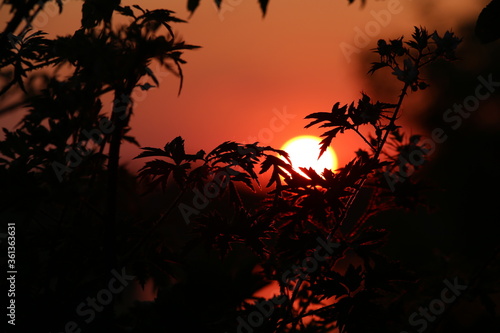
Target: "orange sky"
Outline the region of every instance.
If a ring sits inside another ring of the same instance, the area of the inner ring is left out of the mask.
[[[189,43],[201,45],[202,49],[186,53],[184,58],[189,62],[184,66],[185,80],[181,96],[177,98],[178,80],[172,76],[165,77],[159,89],[151,89],[136,96],[135,115],[131,121],[132,133],[143,146],[160,146],[179,135],[183,137],[189,150],[209,150],[225,140],[248,142],[256,138],[263,144],[278,148],[291,137],[303,134],[321,134],[317,129],[302,129],[308,123],[302,118],[311,112],[328,111],[335,102],[348,103],[359,98],[361,91],[370,92],[362,75],[369,68],[369,64],[357,62],[361,55],[354,54],[349,60],[342,52],[341,45],[356,46],[356,31],[370,29],[372,36],[368,38],[368,45],[357,49],[367,53],[379,38],[394,38],[412,31],[414,25],[422,25],[431,30],[458,29],[459,22],[476,17],[481,9],[488,1],[426,0],[369,0],[362,10],[358,3],[349,6],[346,0],[270,0],[267,16],[263,20],[256,0],[225,0],[226,6],[218,13],[212,0],[203,0],[195,14],[189,19],[185,0],[148,0],[139,2],[144,9],[164,8],[176,11],[179,18],[188,19],[189,23],[176,25],[175,30]],[[79,27],[81,1],[67,1],[63,15],[59,16],[48,11],[37,23],[41,29],[57,35],[69,34]],[[333,142],[342,166],[363,143],[354,136],[343,135]],[[0,127],[12,128],[21,116],[20,112],[0,119]],[[128,161],[139,153],[139,148],[127,145],[123,149],[122,162]],[[373,14],[389,10],[395,11],[378,24]],[[135,160],[131,166],[134,171],[144,162]],[[1,10],[1,23],[5,22],[6,8]],[[122,5],[131,5],[140,1],[122,1]]]

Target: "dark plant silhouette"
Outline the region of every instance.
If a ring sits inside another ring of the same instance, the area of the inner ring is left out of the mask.
[[[198,7],[200,3],[200,0],[187,0],[187,9],[193,14]],[[262,12],[262,15],[265,16],[267,12],[267,8],[269,3],[269,0],[258,0],[259,5]],[[214,2],[219,9],[220,9],[224,2],[224,0],[214,0]],[[360,0],[361,4],[364,6],[366,2],[366,0]],[[355,2],[355,0],[347,0],[349,4],[351,4]],[[230,3],[230,5],[234,5],[234,1],[233,3]]]
[[[475,33],[479,40],[483,43],[489,43],[494,41],[500,38],[500,25],[498,22],[500,15],[500,2],[497,0],[492,0],[481,12],[477,20],[475,29]]]

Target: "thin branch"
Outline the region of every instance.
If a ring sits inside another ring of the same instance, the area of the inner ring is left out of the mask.
[[[384,130],[385,131],[378,147],[372,159],[375,161],[378,159],[388,139],[389,135],[394,127],[395,123],[398,118],[404,99],[407,94],[408,90],[410,86],[410,83],[405,82],[405,84],[401,91],[400,95],[393,114],[389,123]],[[327,240],[329,240],[337,230],[344,222],[346,217],[352,206],[352,205],[360,191],[366,181],[368,174],[366,174],[362,177],[361,181],[356,189],[354,194],[350,197],[346,206],[346,209],[341,213],[340,222],[336,224],[332,231],[328,234]],[[422,58],[422,54],[420,51],[415,63],[415,67],[419,68],[425,65],[419,63]]]
[[[4,95],[17,81],[16,78],[15,78],[11,80],[5,87],[0,90],[0,96]],[[1,111],[4,111],[2,110],[0,110],[0,115],[1,113]]]
[[[295,322],[295,316],[294,318],[292,314],[293,312],[293,305],[298,295],[299,290],[304,280],[303,279],[299,279],[299,280],[295,286],[286,311],[287,317],[291,317],[289,321],[285,320],[280,324],[280,327],[290,322]]]
[[[421,63],[419,67],[422,67],[434,61],[439,57],[437,56],[433,56],[435,57],[432,57],[429,59]]]
[[[352,129],[358,134],[371,149],[375,152],[376,150],[376,148],[371,145],[371,144],[362,133],[360,133],[358,129],[353,127]]]

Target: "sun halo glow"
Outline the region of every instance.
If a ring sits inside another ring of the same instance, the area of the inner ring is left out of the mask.
[[[319,175],[323,172],[325,168],[335,171],[338,167],[338,161],[337,156],[333,148],[328,147],[319,160],[318,158],[320,151],[320,144],[321,140],[319,137],[308,135],[301,135],[303,136],[298,136],[291,139],[284,144],[281,149],[288,153],[293,166],[295,170],[305,176],[305,174],[298,167],[313,168]]]

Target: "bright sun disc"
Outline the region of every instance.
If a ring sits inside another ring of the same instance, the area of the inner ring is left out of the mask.
[[[295,170],[304,175],[300,170],[299,167],[312,168],[319,174],[323,172],[325,168],[335,171],[338,167],[338,160],[335,151],[329,146],[319,160],[318,158],[320,151],[320,145],[321,139],[314,136],[304,135],[306,136],[300,136],[293,138],[285,143],[281,149],[286,151],[289,155],[290,159]]]

